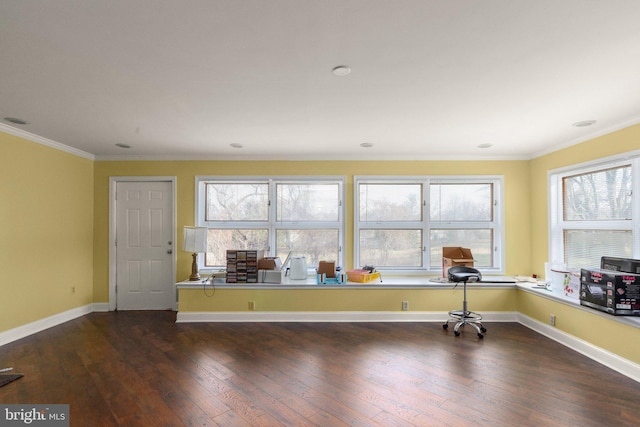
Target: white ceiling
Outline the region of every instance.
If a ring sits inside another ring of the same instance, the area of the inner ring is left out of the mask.
[[[640,122],[640,0],[120,0],[0,0],[0,130],[23,132],[89,153],[97,159],[137,158],[162,159],[479,159],[527,159]],[[337,65],[350,65],[352,74],[337,78],[330,70]],[[1,120],[12,116],[29,122],[21,127]],[[592,119],[598,122],[590,127],[574,127],[572,123]],[[129,144],[130,149],[117,148],[116,143]],[[361,148],[360,143],[373,143],[373,148]]]

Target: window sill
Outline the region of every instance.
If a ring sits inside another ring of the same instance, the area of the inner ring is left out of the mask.
[[[282,283],[257,283],[253,284],[245,283],[227,283],[222,279],[216,279],[213,285],[218,289],[394,289],[403,288],[410,289],[414,288],[449,289],[457,284],[449,282],[444,282],[438,277],[415,276],[409,275],[384,275],[381,281],[374,281],[365,283],[351,282],[344,284],[317,284],[315,276],[302,280],[295,280],[285,277]],[[516,282],[513,277],[505,276],[497,276],[491,277],[487,276],[481,283],[468,283],[468,289],[481,288],[515,288]],[[210,288],[212,283],[200,281],[187,281],[176,283],[178,289],[201,288],[205,285]]]

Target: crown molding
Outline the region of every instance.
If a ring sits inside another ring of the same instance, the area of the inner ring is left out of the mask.
[[[530,156],[529,160],[532,160],[572,146],[580,144],[614,132],[640,124],[640,117],[633,117],[621,123],[594,131],[573,139],[566,142],[534,153]]]
[[[45,138],[29,132],[10,126],[0,123],[0,131],[18,137],[65,152],[84,158],[95,161],[95,156],[92,154],[66,145],[50,139]]]

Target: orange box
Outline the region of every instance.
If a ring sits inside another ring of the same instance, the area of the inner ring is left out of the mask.
[[[326,278],[336,278],[335,263],[335,261],[319,261],[319,265],[317,269],[317,274],[322,275],[324,273]]]
[[[461,247],[443,247],[442,249],[443,253],[442,257],[443,273],[443,277],[448,277],[448,268],[455,266],[463,266],[474,267],[474,261],[473,256],[470,249]]]
[[[263,270],[281,270],[282,265],[281,261],[279,257],[264,257],[266,258],[262,258],[258,259],[258,269]]]

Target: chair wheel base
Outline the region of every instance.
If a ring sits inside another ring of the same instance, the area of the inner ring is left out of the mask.
[[[483,339],[487,330],[481,322],[482,320],[482,316],[475,312],[456,310],[449,311],[450,320],[442,325],[443,330],[448,330],[450,321],[455,323],[454,332],[455,336],[457,337],[461,335],[461,329],[466,325],[472,326],[475,330],[479,339]]]

